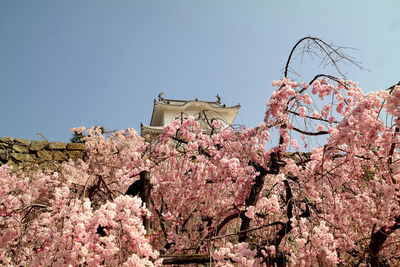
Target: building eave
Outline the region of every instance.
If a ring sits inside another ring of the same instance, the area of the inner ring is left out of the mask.
[[[162,133],[164,127],[162,126],[152,126],[141,124],[141,136],[144,136],[146,134],[155,134],[157,135]]]
[[[239,110],[240,108],[240,104],[233,106],[228,106],[230,107],[218,105],[213,105],[214,103],[202,101],[190,101],[182,102],[182,103],[178,105],[158,101],[154,103],[154,108],[152,109],[169,110],[183,110],[191,106],[201,107],[205,109],[214,110]]]

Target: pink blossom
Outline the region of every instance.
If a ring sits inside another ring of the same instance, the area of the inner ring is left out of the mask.
[[[317,132],[322,131],[324,130],[324,126],[320,124],[316,126],[316,130]]]
[[[106,137],[96,130],[88,130],[84,160],[64,162],[56,171],[31,169],[16,170],[4,165],[0,167],[0,252],[0,261],[3,265],[40,266],[161,266],[160,254],[181,254],[196,250],[206,255],[212,255],[215,266],[265,266],[265,260],[275,259],[275,255],[285,255],[289,266],[330,266],[348,262],[358,262],[365,265],[370,254],[371,234],[380,230],[388,235],[379,253],[380,258],[393,259],[394,266],[399,249],[397,225],[400,174],[398,145],[400,136],[397,131],[400,97],[399,88],[389,91],[364,94],[354,81],[342,81],[338,84],[328,80],[315,80],[309,89],[304,85],[300,96],[297,82],[284,78],[273,82],[276,89],[268,103],[264,122],[258,127],[235,131],[229,127],[209,135],[193,117],[183,121],[177,120],[164,127],[164,133],[157,139],[147,143],[132,128]],[[151,197],[147,203],[143,203],[141,194],[126,193],[128,188],[138,183],[144,171],[149,172]],[[316,139],[306,131],[299,131],[298,125],[308,127],[323,117],[326,125],[316,125],[316,132],[327,130],[328,136]],[[289,149],[299,149],[298,139],[310,144],[310,153],[287,154]],[[381,110],[394,117],[390,124],[380,115]],[[324,100],[311,102],[310,92]],[[297,112],[301,115],[291,122],[294,114],[289,111]],[[307,110],[313,110],[311,118],[307,117]]]
[[[251,206],[247,207],[245,214],[245,216],[246,216],[251,219],[254,219],[255,215],[255,208],[254,206]]]
[[[82,126],[80,127],[71,128],[71,132],[72,131],[78,134],[82,134],[86,129],[86,128]]]

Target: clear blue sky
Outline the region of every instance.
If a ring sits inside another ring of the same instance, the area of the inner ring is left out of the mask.
[[[119,1],[101,0],[41,0],[30,1],[1,0],[0,5],[0,135],[33,139],[40,139],[36,134],[41,133],[51,141],[67,141],[71,136],[70,127],[102,125],[112,130],[132,127],[139,130],[140,122],[149,123],[153,101],[162,89],[167,98],[214,100],[217,93],[227,105],[241,104],[242,108],[236,122],[248,126],[258,125],[262,121],[266,101],[272,92],[271,81],[280,78],[288,53],[296,41],[307,34],[341,45],[359,49],[351,52],[369,71],[361,71],[355,68],[348,68],[348,78],[359,81],[362,87],[368,91],[386,88],[400,81],[400,1],[291,1],[181,0],[141,0]],[[309,80],[319,62],[307,62],[298,68],[305,74],[304,80]]]

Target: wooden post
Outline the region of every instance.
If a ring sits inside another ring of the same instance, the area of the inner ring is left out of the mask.
[[[147,209],[151,208],[150,207],[150,196],[151,190],[150,175],[149,171],[141,171],[140,174],[141,187],[140,189],[139,196],[145,204]],[[150,220],[147,218],[143,218],[143,224],[148,234],[150,233]]]

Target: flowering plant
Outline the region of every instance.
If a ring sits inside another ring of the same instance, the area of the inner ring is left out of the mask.
[[[399,140],[400,86],[394,86],[387,90],[364,94],[356,82],[319,74],[309,83],[301,84],[288,78],[285,72],[285,77],[272,83],[276,90],[268,101],[264,120],[259,126],[238,131],[214,122],[207,124],[216,130],[206,133],[194,118],[174,121],[164,128],[163,134],[150,142],[145,141],[132,130],[115,132],[107,138],[96,128],[87,130],[85,160],[64,163],[57,172],[35,171],[14,172],[7,166],[0,166],[0,265],[61,266],[160,266],[162,261],[168,265],[167,255],[203,254],[203,262],[213,261],[217,266],[279,266],[290,265],[311,266],[399,264],[400,238],[400,157],[398,148]],[[138,177],[145,172],[150,174],[150,186]],[[295,152],[302,148],[309,149],[308,153]],[[274,131],[279,133],[278,141],[274,142]],[[384,120],[381,115],[385,112],[391,120]],[[311,137],[317,137],[316,142],[324,145],[313,144]],[[80,133],[85,129],[79,128],[74,131]]]

